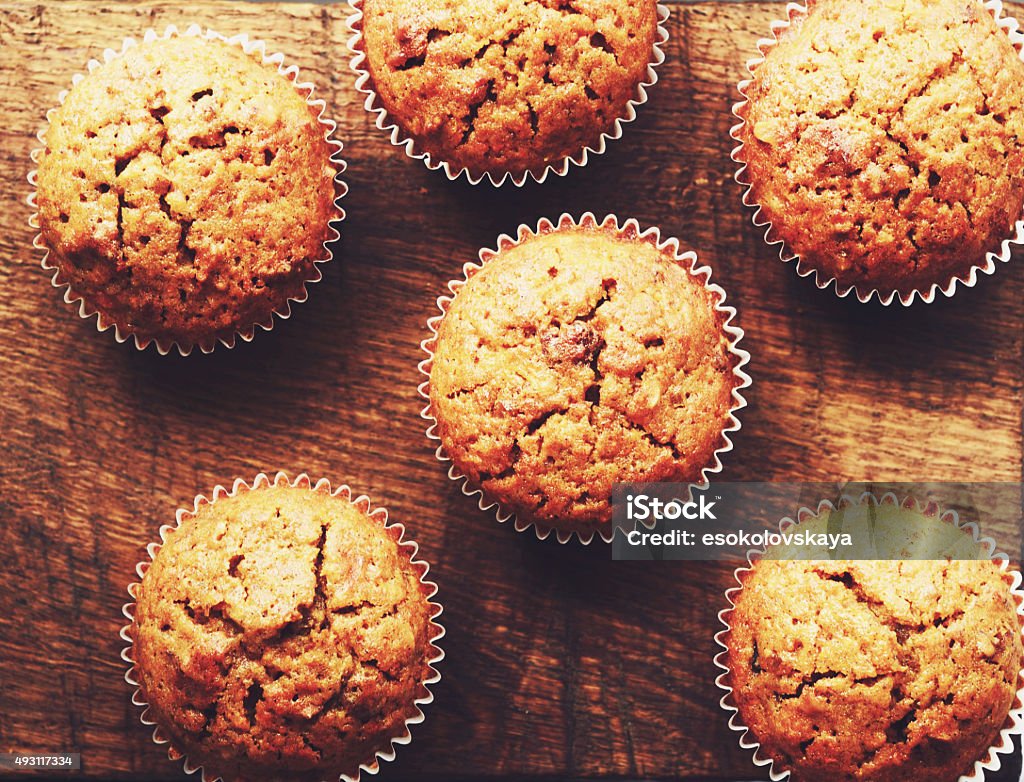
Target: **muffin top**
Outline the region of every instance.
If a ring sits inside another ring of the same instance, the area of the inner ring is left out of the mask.
[[[137,595],[133,651],[140,686],[158,724],[189,759],[228,780],[320,779],[354,771],[405,731],[404,721],[418,712],[414,700],[425,695],[430,645],[430,607],[417,570],[389,531],[348,500],[307,489],[275,485],[216,500],[172,532],[147,571]]]
[[[460,289],[439,326],[430,377],[430,404],[444,449],[470,482],[523,518],[566,529],[610,523],[613,481],[697,481],[723,443],[737,380],[723,313],[715,308],[720,298],[669,253],[644,240],[623,237],[607,227],[569,227],[546,232],[499,252]]]
[[[995,741],[1013,703],[1022,662],[1021,628],[1006,576],[989,560],[851,561],[776,561],[763,559],[746,573],[727,622],[729,681],[741,723],[749,727],[766,754],[792,773],[794,782],[815,781],[932,782],[966,773]]]
[[[797,16],[755,71],[745,94],[750,101],[738,111],[745,122],[739,135],[753,195],[780,239],[810,267],[836,279],[840,288],[907,294],[964,276],[1011,235],[1024,203],[1024,66],[1009,38],[979,0],[811,0],[807,16]]]
[[[63,280],[92,307],[127,333],[169,344],[206,346],[268,320],[292,298],[303,296],[303,282],[316,277],[314,261],[324,259],[329,220],[337,216],[331,150],[315,111],[289,80],[231,43],[185,36],[144,42],[91,72],[70,90],[62,106],[52,113],[38,172],[37,199],[42,237]]]
[[[486,173],[519,176],[531,171],[538,174],[546,167],[597,143],[602,133],[612,131],[616,120],[626,116],[630,99],[638,98],[638,86],[644,82],[657,34],[657,0],[625,3],[614,0],[362,0],[365,65],[382,107],[422,151],[478,177]]]

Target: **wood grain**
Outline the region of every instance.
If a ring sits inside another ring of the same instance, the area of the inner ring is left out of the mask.
[[[695,248],[738,307],[755,382],[725,477],[738,480],[1021,480],[1024,385],[1024,267],[1018,259],[953,299],[907,309],[858,304],[817,290],[765,246],[732,178],[729,110],[746,60],[783,3],[687,3],[673,6],[667,60],[649,103],[608,154],[564,178],[516,190],[453,184],[393,148],[365,114],[347,65],[345,6],[296,3],[87,3],[0,4],[0,618],[0,751],[78,750],[89,778],[184,779],[139,724],[119,658],[120,607],[145,545],[195,493],[264,470],[308,471],[365,491],[411,529],[441,586],[448,658],[427,719],[385,778],[666,777],[707,780],[751,779],[757,774],[717,705],[712,636],[732,573],[726,565],[698,563],[614,563],[602,547],[560,546],[500,526],[448,481],[424,437],[417,396],[419,343],[446,282],[500,233],[564,211],[634,216]],[[148,28],[194,22],[264,38],[315,82],[340,126],[351,187],[336,260],[291,320],[238,349],[185,359],[138,352],[76,317],[40,271],[24,202],[29,155],[45,111],[89,58]],[[1006,548],[1020,552],[1020,525],[1012,517],[988,528]]]

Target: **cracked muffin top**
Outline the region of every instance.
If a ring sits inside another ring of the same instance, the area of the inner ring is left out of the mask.
[[[626,116],[629,100],[639,98],[638,89],[645,79],[657,33],[657,0],[625,3],[609,0],[362,0],[365,65],[381,106],[422,151],[474,176],[539,175],[545,168],[596,144],[602,133],[613,131],[615,121]]]
[[[280,778],[317,780],[354,772],[406,731],[405,721],[418,713],[414,700],[425,695],[432,638],[428,598],[406,547],[396,544],[397,533],[346,499],[315,490],[276,486],[256,489],[206,505],[171,534],[146,573],[137,594],[133,652],[139,684],[153,716],[178,750],[228,781]]]
[[[738,362],[724,328],[726,314],[716,309],[720,298],[669,253],[651,242],[599,226],[554,229],[497,252],[458,292],[438,327],[429,384],[430,405],[444,449],[471,484],[523,519],[562,529],[587,530],[610,524],[612,483],[618,481],[699,481],[723,444],[738,379],[733,370]]]
[[[735,595],[735,609],[727,615],[728,677],[741,723],[749,727],[778,771],[791,770],[793,782],[935,782],[966,774],[996,740],[1015,699],[1022,662],[1021,627],[1007,577],[990,560],[927,561],[783,561],[763,559],[742,576],[743,588]]]
[[[271,321],[273,311],[285,312],[289,298],[304,298],[304,282],[319,277],[313,262],[324,259],[330,220],[337,217],[332,151],[316,112],[288,79],[232,44],[183,36],[142,43],[90,73],[71,89],[62,106],[53,112],[38,170],[37,197],[42,238],[61,277],[106,322],[143,341],[205,347]]]
[[[807,15],[798,15],[753,74],[740,115],[745,121],[738,136],[752,196],[775,227],[771,233],[826,279],[835,278],[841,291],[855,285],[860,291],[907,296],[967,275],[1012,234],[1024,203],[1024,67],[1010,39],[979,0],[811,0]]]

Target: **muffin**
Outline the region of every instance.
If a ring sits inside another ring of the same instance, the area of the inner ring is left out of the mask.
[[[747,355],[733,347],[743,332],[726,325],[734,311],[722,306],[724,292],[707,282],[708,269],[690,270],[695,256],[679,256],[631,223],[620,231],[611,217],[600,226],[588,215],[579,226],[565,216],[557,229],[544,222],[538,235],[521,232],[521,242],[505,242],[459,290],[436,328],[429,371],[429,409],[442,450],[471,486],[523,523],[561,531],[599,532],[610,540],[612,484],[621,481],[702,481],[705,471],[720,468],[716,453],[730,446],[724,433],[739,427],[731,413],[744,403],[736,391],[747,377],[738,369]]]
[[[739,178],[750,187],[746,200],[760,206],[759,222],[770,222],[769,240],[784,242],[784,253],[798,255],[801,273],[816,273],[821,288],[834,281],[841,296],[854,289],[864,302],[876,291],[886,304],[896,295],[909,304],[917,291],[929,302],[938,288],[951,295],[958,280],[973,283],[978,269],[995,269],[988,256],[1014,235],[1024,201],[1024,68],[1014,41],[979,0],[810,0],[807,11],[798,10],[740,89],[747,101],[735,110],[743,124],[733,131],[740,144],[733,157],[745,166]]]
[[[412,139],[411,150],[446,165],[452,177],[466,170],[474,183],[487,174],[496,185],[509,176],[520,185],[529,173],[541,180],[549,166],[568,169],[568,157],[582,163],[585,148],[602,151],[604,137],[621,135],[620,121],[633,120],[633,105],[646,99],[644,88],[656,80],[651,67],[664,59],[657,45],[663,40],[656,0],[625,3],[608,0],[568,3],[552,0],[474,0],[470,3],[451,0],[355,0],[358,15],[351,24],[360,35],[353,42],[359,89],[374,96],[366,107],[383,110],[377,125],[389,122],[398,127],[393,139]]]
[[[219,341],[232,345],[236,334],[251,338],[255,325],[269,327],[275,313],[287,314],[290,300],[304,300],[306,283],[320,278],[314,263],[328,258],[324,243],[338,236],[328,224],[342,214],[334,204],[336,170],[327,126],[317,118],[321,106],[310,104],[290,80],[237,45],[218,39],[185,35],[147,40],[92,70],[69,91],[61,106],[51,113],[38,168],[36,199],[41,242],[49,252],[44,266],[56,269],[55,284],[69,285],[69,299],[82,298],[85,313],[99,312],[99,327],[115,326],[120,340],[132,335],[141,348],[154,340],[163,353],[176,343],[184,354],[196,346],[208,352]]]
[[[743,574],[727,623],[726,680],[741,723],[747,726],[778,772],[791,771],[793,782],[829,781],[916,782],[951,780],[968,773],[996,742],[1015,702],[1022,662],[1021,627],[1008,577],[990,560],[844,561],[761,560]]]
[[[441,632],[430,620],[438,607],[427,601],[434,585],[420,581],[426,565],[411,561],[410,545],[400,543],[401,528],[386,527],[379,512],[369,514],[366,501],[288,483],[280,479],[200,506],[168,534],[135,592],[136,604],[130,634],[136,680],[151,717],[176,751],[228,781],[277,779],[318,780],[354,774],[408,734],[407,722],[423,718],[417,704],[429,701],[430,664],[440,656],[432,642]]]

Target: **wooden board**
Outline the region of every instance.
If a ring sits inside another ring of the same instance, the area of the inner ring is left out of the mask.
[[[124,589],[158,528],[198,491],[264,470],[308,471],[365,490],[416,535],[441,587],[448,655],[428,718],[384,778],[561,777],[666,777],[731,781],[759,776],[718,709],[712,638],[732,572],[725,564],[615,563],[603,547],[559,546],[499,525],[448,481],[424,436],[417,394],[419,342],[446,282],[500,233],[563,211],[634,216],[697,249],[738,307],[755,382],[725,477],[738,480],[1021,480],[1024,385],[1024,266],[1017,260],[954,299],[906,310],[837,299],[796,276],[762,240],[732,178],[729,108],[755,42],[784,11],[783,3],[686,3],[673,6],[667,59],[649,103],[608,154],[566,178],[518,189],[452,183],[393,148],[365,114],[349,69],[343,4],[196,2],[0,4],[0,728],[0,751],[79,750],[89,778],[183,779],[139,724],[119,660]],[[90,57],[147,28],[194,22],[264,38],[318,85],[340,127],[351,186],[337,259],[291,320],[238,349],[184,359],[137,352],[74,315],[40,270],[24,201],[30,150],[46,110]],[[1020,530],[1009,521],[991,533],[1019,553]]]

